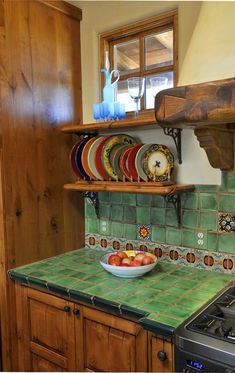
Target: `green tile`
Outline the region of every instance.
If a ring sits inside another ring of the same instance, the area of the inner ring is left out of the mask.
[[[148,207],[138,207],[136,208],[137,216],[137,223],[140,224],[150,224],[150,208]]]
[[[181,230],[172,228],[167,228],[166,231],[166,242],[167,244],[180,245],[181,243]]]
[[[169,307],[164,313],[164,317],[165,315],[168,316],[173,317],[177,319],[184,319],[188,318],[191,314],[191,311],[186,308],[180,308],[176,306],[171,306],[173,307]]]
[[[132,206],[124,206],[124,221],[127,222],[135,223],[136,221],[136,207]]]
[[[216,251],[217,249],[218,241],[218,237],[217,233],[213,232],[208,232],[207,237],[207,246],[208,250],[211,250]]]
[[[169,304],[174,302],[178,299],[178,295],[174,294],[164,293],[164,292],[160,294],[157,299],[158,299],[159,302],[161,302]]]
[[[173,327],[177,327],[182,321],[180,318],[180,320],[174,319],[171,318],[166,316],[163,314],[164,315],[160,315],[157,320],[160,323],[168,325]]]
[[[217,228],[217,211],[202,211],[201,209],[200,216],[200,227],[205,229],[212,230],[216,230]]]
[[[111,222],[111,235],[112,235],[116,237],[123,237],[124,225],[121,223],[115,222]]]
[[[123,206],[117,205],[113,206],[112,205],[111,212],[111,220],[118,221],[123,221]]]
[[[152,241],[161,242],[165,243],[166,237],[166,229],[162,227],[160,227],[152,226]]]
[[[116,204],[122,203],[122,193],[111,193],[110,195],[111,203],[116,203],[114,204],[118,203]]]
[[[100,234],[103,235],[110,235],[110,221],[108,220],[104,220],[100,219]]]
[[[217,195],[213,193],[200,193],[200,208],[203,209],[216,210],[217,208]]]
[[[185,228],[197,228],[199,223],[199,212],[194,210],[183,210],[182,213],[182,226]]]
[[[228,234],[224,233],[226,234],[219,234],[218,249],[221,252],[223,252],[235,254],[235,234]]]
[[[149,312],[161,312],[165,310],[168,306],[166,303],[162,303],[157,300],[152,300],[154,301],[147,302],[147,303],[142,305],[141,309],[143,309]]]
[[[216,185],[201,185],[197,184],[199,185],[195,185],[195,190],[201,192],[216,192],[218,190],[218,186]]]
[[[85,225],[86,234],[87,233],[98,233],[99,231],[98,222],[99,222],[98,220],[86,218]]]
[[[222,212],[232,212],[234,211],[235,201],[235,194],[220,194],[218,198],[219,198],[219,211]]]
[[[197,209],[198,207],[198,194],[196,193],[184,193],[186,194],[182,194],[181,200],[182,206],[182,208],[191,209]]]
[[[109,219],[110,217],[110,210],[111,212],[110,205],[108,204],[100,204],[99,208],[100,214],[100,218],[102,218]]]
[[[152,205],[153,207],[157,207],[161,208],[165,207],[165,198],[161,196],[157,195],[152,195]]]
[[[195,231],[191,230],[182,230],[182,246],[191,247],[196,247],[197,243],[196,245],[195,235]]]
[[[85,211],[86,217],[91,218],[95,218],[96,216],[95,208],[94,208],[93,204],[86,202],[85,205]]]
[[[136,240],[136,225],[134,224],[125,224],[124,227],[124,237],[130,240]]]
[[[137,194],[137,205],[140,206],[151,206],[151,202],[152,196],[148,194]]]
[[[100,192],[99,191],[98,196],[100,202],[106,202],[106,203],[110,202],[110,193],[108,192]]]
[[[151,224],[158,225],[164,225],[165,223],[165,209],[161,208],[153,208],[155,207],[151,208]]]
[[[228,175],[228,191],[231,192],[235,192],[235,172],[229,172]]]
[[[176,213],[175,209],[166,209],[166,225],[169,226],[178,227],[178,222]]]
[[[137,196],[136,194],[124,193],[123,194],[123,204],[132,205],[132,206],[136,206],[136,196]]]

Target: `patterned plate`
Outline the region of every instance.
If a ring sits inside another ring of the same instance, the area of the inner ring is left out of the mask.
[[[131,181],[131,178],[130,173],[127,167],[127,159],[128,155],[132,149],[133,147],[133,145],[128,145],[123,151],[120,157],[119,163],[119,167],[123,174],[127,180]]]
[[[118,176],[116,172],[114,170],[111,163],[110,158],[110,154],[113,148],[114,147],[119,144],[127,145],[131,145],[136,144],[136,140],[132,137],[128,135],[124,134],[120,134],[118,135],[114,135],[109,138],[105,143],[102,150],[101,154],[102,164],[105,171],[109,176],[110,178],[114,180],[118,180]]]
[[[170,180],[170,175],[174,165],[174,156],[170,151],[165,145],[157,144],[152,144],[146,150],[143,155],[143,168],[149,180],[156,181],[166,181]]]
[[[152,144],[144,144],[146,145],[142,145],[138,151],[135,158],[135,167],[138,174],[139,178],[145,181],[148,181],[148,178],[146,174],[143,169],[143,156],[145,152]]]
[[[138,181],[138,174],[135,167],[135,158],[138,151],[141,147],[144,144],[138,144],[133,146],[129,153],[128,153],[126,162],[127,168],[130,174],[130,179],[134,181]]]
[[[119,145],[115,150],[113,155],[113,157],[111,153],[111,163],[112,167],[118,178],[118,180],[123,181],[123,177],[124,177],[123,173],[120,168],[120,157],[124,150],[130,146],[128,145]]]

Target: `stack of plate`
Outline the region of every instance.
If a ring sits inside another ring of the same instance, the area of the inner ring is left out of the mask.
[[[116,135],[87,137],[77,142],[73,147],[70,153],[70,161],[73,171],[79,179],[88,180],[95,180],[106,181],[110,180],[121,181],[168,181],[174,164],[174,158],[172,154],[165,145],[155,144],[138,144],[134,138],[125,134],[120,134]]]

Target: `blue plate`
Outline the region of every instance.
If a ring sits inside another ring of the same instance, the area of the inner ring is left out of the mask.
[[[88,141],[89,141],[91,137],[87,137],[81,141],[77,147],[75,157],[75,161],[77,168],[79,172],[85,180],[90,180],[90,178],[85,171],[82,165],[82,159],[81,161],[82,152],[84,147],[87,142]]]

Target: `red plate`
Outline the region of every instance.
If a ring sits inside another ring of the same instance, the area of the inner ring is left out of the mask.
[[[83,178],[82,174],[80,173],[77,167],[76,160],[76,154],[77,148],[81,142],[83,140],[80,140],[76,142],[73,146],[70,152],[70,153],[69,157],[72,168],[73,171],[78,178],[81,179]]]
[[[104,138],[99,144],[96,150],[95,157],[94,162],[95,160],[95,166],[101,176],[102,176],[103,180],[109,181],[109,176],[105,171],[102,165],[102,158],[101,160],[102,150],[104,145],[112,135],[109,136],[105,136]]]
[[[127,157],[126,161],[126,165],[130,175],[130,178],[134,181],[138,181],[139,177],[135,167],[135,158],[138,151],[141,147],[144,144],[136,144],[138,145],[134,145],[128,154]]]
[[[127,167],[126,162],[129,152],[132,150],[133,146],[134,145],[130,145],[124,150],[120,157],[119,164],[120,169],[127,180],[131,181],[131,177]]]

